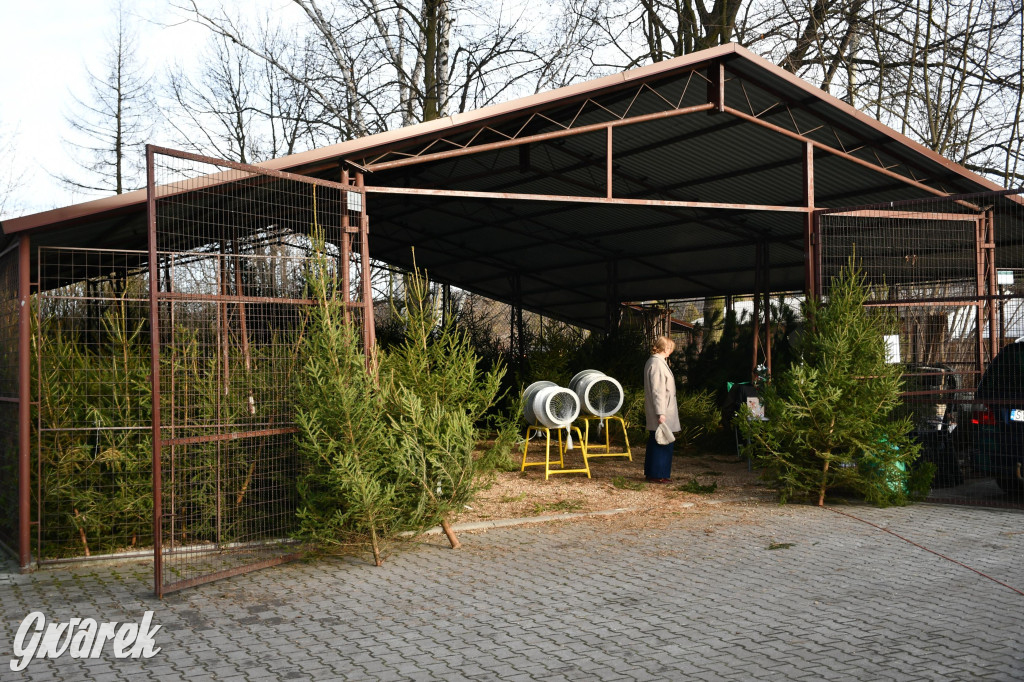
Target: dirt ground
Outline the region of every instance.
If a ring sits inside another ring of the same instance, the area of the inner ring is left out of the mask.
[[[641,516],[651,521],[678,515],[682,510],[727,503],[763,503],[776,501],[776,495],[760,481],[757,472],[748,471],[747,460],[718,453],[678,452],[673,459],[671,481],[665,485],[644,481],[644,447],[633,446],[631,462],[625,455],[613,457],[591,457],[589,461],[591,478],[584,473],[553,474],[545,482],[543,466],[528,466],[525,471],[497,473],[459,518],[458,523],[496,520],[621,509],[628,509],[631,516]],[[565,469],[583,468],[579,447],[567,453]],[[527,461],[543,461],[543,446],[531,444]],[[514,454],[521,463],[522,455],[520,450]]]

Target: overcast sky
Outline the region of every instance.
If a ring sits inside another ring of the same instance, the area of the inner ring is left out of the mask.
[[[16,134],[16,153],[13,162],[23,181],[18,196],[22,209],[17,214],[30,213],[66,205],[94,197],[74,194],[61,186],[49,175],[77,169],[62,139],[70,136],[64,116],[74,110],[69,105],[71,91],[86,100],[88,96],[86,69],[91,66],[97,73],[107,47],[117,0],[39,0],[33,1],[0,0],[0,133]],[[152,73],[162,74],[167,65],[176,59],[188,65],[191,54],[202,49],[209,34],[204,28],[177,20],[170,0],[124,0],[125,8],[138,18],[133,21],[139,36],[140,56]],[[223,0],[226,6],[236,5],[249,11],[254,6],[286,7],[289,0]],[[0,161],[11,164],[9,157]]]

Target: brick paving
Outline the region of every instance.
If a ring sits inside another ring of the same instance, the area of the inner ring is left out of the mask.
[[[89,680],[552,680],[1024,680],[1024,596],[952,561],[958,561],[1024,591],[1024,513],[1012,511],[930,505],[888,509],[845,507],[840,509],[946,556],[940,557],[857,519],[817,508],[729,502],[699,506],[669,519],[620,516],[464,533],[462,551],[448,550],[437,537],[396,550],[381,569],[355,557],[293,563],[175,593],[160,602],[151,597],[151,565],[146,562],[54,569],[18,576],[7,563],[0,572],[0,679]],[[50,621],[90,617],[102,621],[140,621],[145,610],[154,609],[160,653],[148,660],[115,659],[107,646],[101,659],[32,660],[24,674],[9,671],[15,630],[29,611],[41,610]]]

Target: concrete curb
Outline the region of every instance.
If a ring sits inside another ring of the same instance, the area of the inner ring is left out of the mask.
[[[464,531],[485,530],[504,527],[569,520],[573,519],[600,516],[607,516],[634,511],[632,508],[617,508],[617,509],[580,513],[570,513],[490,521],[470,522],[452,525],[452,530],[457,532]],[[436,526],[415,535],[438,535],[443,533],[442,526]],[[414,534],[408,534],[407,537],[414,537]]]

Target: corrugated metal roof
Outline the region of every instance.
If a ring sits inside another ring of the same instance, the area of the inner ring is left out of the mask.
[[[605,322],[605,303],[612,289],[621,301],[753,292],[756,242],[768,243],[772,286],[780,291],[803,287],[804,212],[616,204],[388,194],[382,188],[410,188],[578,197],[605,196],[607,129],[492,148],[479,145],[508,142],[510,137],[552,133],[591,124],[618,123],[612,130],[614,197],[798,207],[804,200],[805,139],[821,145],[814,155],[815,205],[837,207],[924,197],[928,191],[960,192],[993,189],[997,186],[942,158],[737,45],[728,45],[620,74],[464,114],[269,161],[263,166],[336,180],[340,162],[366,164],[405,159],[411,154],[449,152],[412,165],[383,166],[366,183],[378,189],[366,199],[371,222],[370,254],[389,263],[409,267],[414,246],[417,263],[438,279],[506,301],[512,299],[512,276],[519,276],[525,307],[597,328]],[[145,192],[135,192],[4,222],[5,234],[31,231],[34,244],[128,248],[145,247]],[[717,65],[724,67],[726,105],[736,111],[682,113],[677,108],[705,105]],[[618,124],[640,115],[654,116],[640,123]],[[612,263],[618,278],[613,287],[607,280]],[[880,161],[890,172],[864,166]],[[1024,229],[998,230],[1014,238]]]

